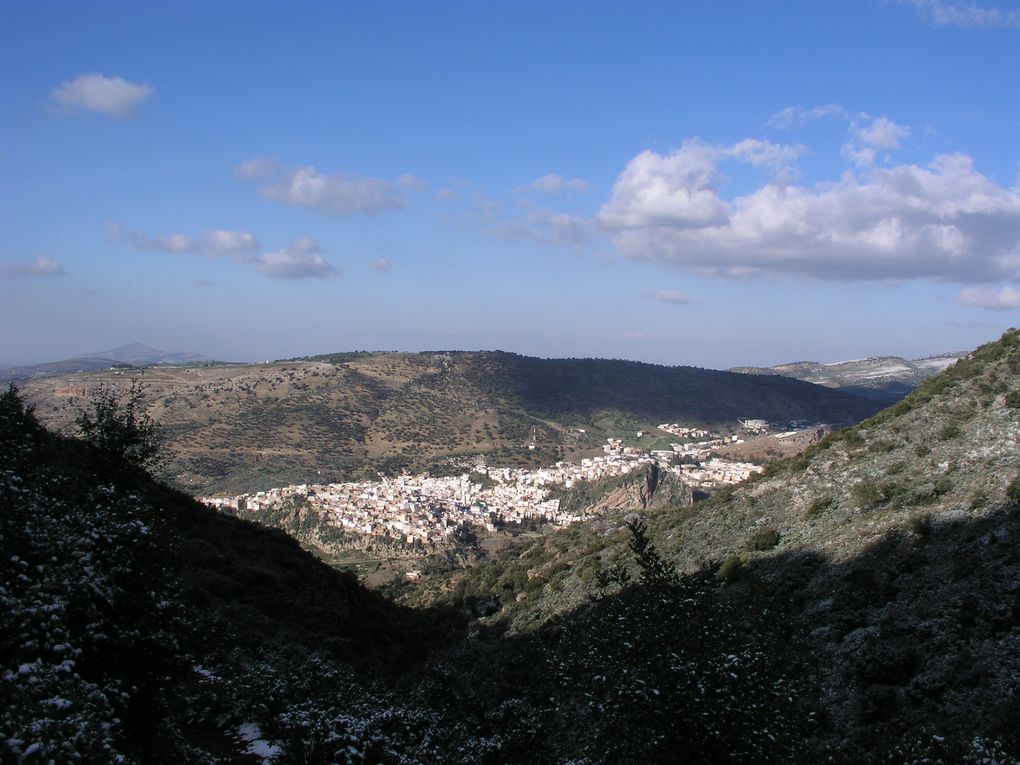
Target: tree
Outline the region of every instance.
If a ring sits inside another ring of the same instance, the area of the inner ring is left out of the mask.
[[[79,437],[99,450],[105,461],[113,467],[124,463],[151,473],[161,472],[165,468],[166,459],[163,449],[163,430],[145,411],[143,405],[143,387],[135,379],[122,399],[118,392],[102,385],[93,391],[87,408],[80,411],[76,419]]]

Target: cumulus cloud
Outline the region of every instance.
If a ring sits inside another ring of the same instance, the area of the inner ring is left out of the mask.
[[[881,168],[869,166],[846,172],[839,180],[807,185],[792,185],[786,178],[770,181],[744,196],[724,200],[717,189],[723,160],[778,163],[788,160],[794,150],[760,142],[717,146],[689,140],[671,155],[645,151],[629,162],[615,182],[610,197],[595,218],[624,257],[662,262],[708,274],[735,276],[780,273],[831,279],[884,279],[931,278],[968,283],[1020,280],[1020,190],[1000,187],[974,169],[971,158],[963,154],[939,155],[927,166],[905,164]],[[870,140],[887,142],[900,133],[880,125]]]
[[[268,278],[284,279],[322,278],[336,275],[338,271],[322,257],[324,251],[313,239],[303,237],[295,240],[284,250],[263,253],[256,258],[257,269]]]
[[[550,173],[532,181],[526,188],[527,191],[538,194],[557,195],[567,192],[587,193],[589,186],[584,180],[577,178],[568,179],[554,173]],[[526,189],[518,189],[523,192]]]
[[[850,139],[841,148],[842,155],[861,167],[874,165],[878,150],[888,151],[897,148],[910,134],[909,127],[898,124],[886,117],[871,115],[865,112],[851,112],[836,103],[806,109],[798,106],[787,107],[770,116],[766,124],[771,127],[786,129],[803,126],[821,119],[831,118],[846,122]]]
[[[957,298],[957,302],[962,305],[978,307],[994,310],[1008,310],[1020,308],[1020,289],[1008,286],[997,287],[979,286],[972,286],[962,289]]]
[[[730,205],[719,196],[716,187],[721,179],[717,164],[726,159],[733,159],[760,167],[771,167],[778,172],[795,160],[802,151],[802,147],[776,145],[769,142],[749,139],[730,146],[712,145],[690,138],[676,151],[667,156],[646,150],[630,161],[615,183],[609,202],[603,206],[597,217],[599,224],[608,231],[616,232],[659,227],[696,229],[724,224],[731,212]]]
[[[263,252],[261,245],[254,235],[248,232],[219,229],[205,230],[200,239],[181,234],[152,237],[141,231],[128,231],[122,224],[107,224],[108,238],[112,241],[126,241],[137,251],[151,251],[200,253],[211,259],[228,259],[240,264],[254,265],[258,271],[269,278],[290,279],[324,277],[339,274],[338,270],[322,257],[327,252],[309,237],[299,237],[283,250]]]
[[[370,261],[369,268],[377,273],[385,273],[389,271],[391,267],[391,263],[389,259],[384,257]]]
[[[0,264],[0,278],[8,279],[27,278],[39,276],[60,276],[65,273],[60,263],[56,260],[43,255],[37,255],[31,263]]]
[[[899,125],[885,117],[869,117],[867,124],[857,127],[855,131],[855,138],[863,144],[873,148],[882,149],[889,149],[898,147],[902,141],[910,135],[909,127]]]
[[[684,295],[678,291],[670,289],[658,289],[651,291],[650,296],[656,301],[673,304],[690,304],[692,301]]]
[[[257,239],[251,234],[246,232],[216,229],[204,231],[202,242],[203,251],[208,255],[213,256],[225,255],[229,256],[242,257],[261,250],[261,246]]]
[[[863,113],[850,119],[851,131],[851,139],[841,147],[842,155],[860,167],[868,167],[875,164],[878,150],[891,150],[899,147],[901,142],[910,135],[909,127],[900,125],[884,117],[873,117]]]
[[[212,258],[226,256],[242,261],[261,250],[261,245],[253,235],[247,232],[216,229],[204,231],[200,239],[181,233],[152,236],[141,230],[130,231],[120,223],[107,223],[107,239],[112,242],[127,241],[134,250],[141,251],[154,251],[178,253],[202,253]]]
[[[130,82],[119,76],[108,77],[97,73],[90,73],[62,83],[50,92],[51,101],[68,112],[90,111],[116,118],[125,119],[133,116],[136,106],[150,96],[155,90],[149,85]]]
[[[198,252],[200,248],[198,241],[188,235],[176,233],[167,235],[150,236],[140,230],[130,234],[131,247],[139,251],[156,251],[182,253],[191,252]]]
[[[260,157],[241,162],[234,168],[235,176],[242,180],[256,184],[264,198],[281,203],[304,207],[332,215],[369,214],[400,208],[404,205],[404,198],[394,185],[383,179],[344,174],[323,175],[311,165],[286,167],[273,158]],[[405,182],[419,183],[420,179],[410,176],[403,176]]]
[[[900,0],[915,7],[922,19],[935,26],[969,29],[996,27],[1020,27],[1020,11],[1014,9],[1002,10],[985,6],[972,2],[950,2],[946,0]]]

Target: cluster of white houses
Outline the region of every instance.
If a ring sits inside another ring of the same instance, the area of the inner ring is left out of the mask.
[[[502,524],[530,522],[566,525],[583,519],[582,515],[561,511],[558,499],[549,499],[552,488],[570,488],[579,482],[623,475],[652,462],[675,474],[693,487],[710,488],[743,480],[760,467],[709,456],[713,447],[723,444],[723,439],[711,438],[704,441],[672,445],[673,449],[642,453],[611,438],[605,446],[606,454],[576,463],[559,462],[553,467],[534,470],[488,467],[479,461],[474,471],[489,478],[472,481],[470,474],[448,477],[405,475],[374,481],[290,486],[231,497],[212,497],[201,500],[214,508],[252,512],[281,507],[285,502],[297,500],[326,524],[356,535],[378,536],[413,544],[439,543],[449,537],[462,524],[481,525],[492,531]],[[678,456],[691,455],[686,464],[678,464]],[[699,430],[698,435],[713,435]]]

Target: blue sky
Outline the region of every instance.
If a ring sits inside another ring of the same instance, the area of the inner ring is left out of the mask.
[[[1020,322],[1020,5],[916,0],[689,2],[54,3],[0,2],[0,345],[0,365],[54,360],[136,341],[235,361],[347,350],[501,349],[542,356],[599,356],[711,367],[893,355],[916,356],[974,347]]]

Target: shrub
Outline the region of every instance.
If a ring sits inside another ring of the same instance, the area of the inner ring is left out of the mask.
[[[866,510],[874,508],[883,501],[882,493],[876,485],[869,481],[865,480],[859,482],[852,487],[851,494],[857,506],[861,509]]]
[[[773,528],[767,527],[756,530],[751,536],[747,544],[747,549],[754,551],[766,551],[772,549],[778,545],[780,540],[780,534]]]
[[[926,538],[931,535],[933,528],[933,521],[931,513],[924,512],[913,515],[910,519],[909,524],[910,529],[919,537]]]
[[[811,502],[805,514],[807,518],[813,518],[819,516],[833,505],[833,499],[828,496],[823,496],[817,498]]]
[[[1007,500],[1014,505],[1020,505],[1020,475],[1019,475],[1013,479],[1007,487],[1006,494]]]
[[[1005,403],[1007,407],[1017,409],[1015,408],[1020,408],[1020,390],[1013,390],[1006,394],[1005,399]]]
[[[959,436],[960,432],[960,426],[956,423],[948,423],[938,431],[937,436],[941,441],[946,441],[951,440]]]
[[[842,440],[850,447],[856,447],[864,444],[864,439],[858,429],[854,428],[849,428],[842,432]]]
[[[739,556],[734,555],[726,559],[720,566],[716,573],[716,578],[720,581],[726,583],[730,583],[738,580],[743,575],[743,564]]]

